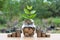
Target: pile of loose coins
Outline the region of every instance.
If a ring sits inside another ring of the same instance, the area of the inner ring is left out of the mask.
[[[35,29],[31,27],[26,27],[23,29],[23,33],[25,37],[32,37],[34,35],[34,31]]]

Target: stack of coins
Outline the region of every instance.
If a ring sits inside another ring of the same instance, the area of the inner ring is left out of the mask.
[[[42,37],[41,33],[42,35],[41,31],[40,33],[37,33],[37,37]]]
[[[37,37],[50,37],[50,35],[48,35],[45,33],[37,33]]]
[[[21,35],[22,31],[18,30],[16,30],[16,37],[21,37]]]
[[[13,34],[12,32],[12,37],[16,37],[16,32],[14,32]]]

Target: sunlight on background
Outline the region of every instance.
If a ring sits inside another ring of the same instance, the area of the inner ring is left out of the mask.
[[[20,2],[20,0],[11,0],[14,1]]]

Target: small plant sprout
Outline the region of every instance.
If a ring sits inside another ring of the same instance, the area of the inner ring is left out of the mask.
[[[37,10],[31,10],[34,8],[31,6],[26,6],[28,7],[24,8],[24,12],[26,13],[23,14],[23,18],[27,19],[31,19],[35,18],[36,14],[35,15],[36,11]]]

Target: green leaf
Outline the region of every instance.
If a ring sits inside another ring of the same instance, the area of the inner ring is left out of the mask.
[[[25,7],[24,9],[24,12],[27,14],[31,13],[29,11],[29,9],[28,11]]]
[[[30,14],[33,14],[37,11],[34,10],[30,12],[32,13]]]
[[[25,14],[22,15],[23,18],[27,18],[27,15]]]
[[[30,16],[30,19],[32,19],[36,17],[36,14],[34,14]]]
[[[32,6],[27,6],[27,9],[32,10]]]

